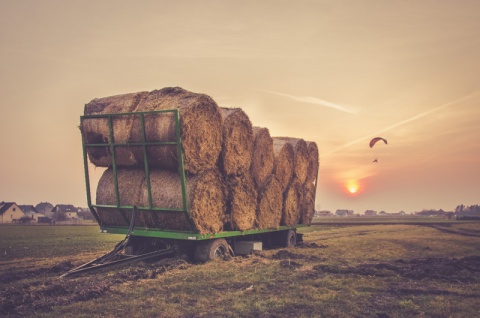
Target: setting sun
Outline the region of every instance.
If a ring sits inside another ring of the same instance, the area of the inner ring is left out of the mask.
[[[352,194],[358,193],[357,192],[359,188],[359,185],[357,181],[352,180],[347,182],[347,190]]]

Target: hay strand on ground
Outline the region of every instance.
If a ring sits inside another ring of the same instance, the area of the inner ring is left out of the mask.
[[[219,163],[224,174],[228,176],[234,175],[238,175],[245,171],[249,170],[252,161],[253,143],[253,128],[250,120],[243,110],[239,108],[220,108],[220,112],[223,120],[223,143]]]
[[[264,181],[266,177],[272,174],[274,162],[273,145],[273,141],[267,128],[253,127],[254,141],[253,153],[252,157],[251,172],[257,187],[261,186]]]
[[[258,228],[262,229],[279,227],[282,216],[283,201],[281,184],[276,176],[272,174],[267,177],[261,186],[258,191],[258,203],[256,215],[256,223]]]
[[[274,164],[273,172],[277,177],[282,187],[282,193],[286,190],[291,180],[293,175],[294,161],[294,150],[292,144],[284,140],[273,137]]]
[[[245,230],[252,229],[254,225],[256,215],[257,201],[257,193],[253,179],[247,169],[247,172],[241,173],[237,176],[231,176],[227,178],[227,188],[228,192],[227,201],[227,213],[228,217],[227,224],[228,229],[244,231]]]
[[[298,224],[300,220],[301,207],[303,192],[303,190],[301,182],[298,179],[294,178],[284,194],[282,220],[281,224],[283,225],[292,226]]]
[[[308,166],[306,179],[305,183],[311,183],[315,181],[318,175],[319,165],[319,153],[318,148],[316,143],[312,141],[306,141],[307,146],[308,158]]]
[[[303,187],[303,195],[301,211],[300,224],[311,224],[314,215],[315,209],[315,184],[311,182],[307,182]]]
[[[293,176],[303,185],[305,182],[307,175],[308,166],[309,162],[307,144],[303,139],[287,137],[277,137],[278,139],[287,141],[287,142],[291,143],[294,149],[294,171]]]

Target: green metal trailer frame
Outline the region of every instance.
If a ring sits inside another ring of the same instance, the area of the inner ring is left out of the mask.
[[[186,175],[184,165],[180,126],[180,116],[178,109],[141,112],[86,115],[80,117],[81,128],[84,120],[101,119],[106,119],[108,123],[108,141],[99,143],[87,143],[83,135],[82,140],[86,190],[88,206],[100,226],[102,232],[126,235],[124,239],[118,243],[112,251],[91,261],[72,269],[60,277],[72,276],[116,265],[177,254],[182,248],[194,246],[196,251],[201,250],[201,260],[206,260],[205,251],[206,246],[209,254],[212,250],[217,255],[217,248],[223,248],[223,253],[233,253],[232,247],[226,242],[246,241],[256,239],[266,240],[280,237],[283,242],[284,246],[293,246],[297,240],[296,228],[308,226],[309,225],[282,226],[266,229],[254,229],[243,231],[225,231],[217,233],[201,234],[196,228],[188,207]],[[175,145],[177,150],[178,168],[182,194],[182,209],[169,209],[153,206],[150,179],[150,167],[147,154],[147,147]],[[115,149],[121,147],[133,147],[142,147],[149,205],[142,207],[121,205],[117,171],[116,153]],[[98,205],[92,203],[88,154],[88,147],[106,147],[112,158],[112,165],[115,193],[115,205]],[[135,226],[137,212],[143,210],[158,213],[183,213],[194,231],[181,231]],[[145,129],[145,116],[167,116],[170,112],[174,116],[176,137],[174,141],[156,142],[148,142]],[[115,135],[113,123],[115,119],[123,116],[133,116],[140,120],[141,134],[141,142],[117,143],[114,139]],[[116,226],[105,224],[97,210],[97,209],[111,209],[121,213],[125,222],[129,226]],[[138,253],[134,251],[135,243],[145,244],[146,241],[156,247],[152,250],[143,250]],[[131,218],[127,218],[126,211],[131,211]],[[164,248],[155,246],[159,240]],[[132,247],[132,253],[127,253],[128,247]],[[315,183],[315,192],[317,184],[317,177]]]
[[[129,234],[129,227],[123,226],[113,226],[103,224],[100,216],[97,212],[96,208],[109,209],[113,209],[117,211],[124,211],[133,209],[151,211],[158,213],[184,213],[192,226],[192,228],[195,228],[188,205],[187,194],[187,186],[185,174],[183,152],[180,127],[180,114],[178,109],[160,110],[153,111],[86,115],[80,117],[81,125],[84,120],[97,119],[105,119],[108,121],[109,137],[108,141],[103,143],[88,143],[82,138],[83,153],[86,189],[88,206],[99,224],[103,232],[118,234],[128,234],[146,237],[185,240],[206,240],[218,238],[225,238],[250,235],[295,229],[300,227],[304,227],[309,225],[300,224],[293,226],[279,226],[274,228],[264,229],[254,229],[243,231],[225,231],[217,233],[205,234],[200,234],[198,230],[192,231],[180,231],[164,229],[141,227],[135,226]],[[153,206],[150,182],[150,167],[147,154],[147,147],[156,146],[167,146],[170,145],[175,145],[177,149],[178,169],[181,186],[183,207],[180,209],[169,209]],[[120,197],[118,184],[117,169],[118,168],[115,156],[115,149],[121,147],[131,147],[133,146],[142,147],[144,160],[143,168],[145,169],[149,206],[144,207],[120,205]],[[116,205],[98,205],[92,203],[88,157],[87,147],[107,147],[112,157],[112,166],[116,199]],[[169,113],[173,114],[175,124],[176,140],[163,142],[148,142],[145,129],[145,117],[150,116],[164,116]],[[125,116],[136,116],[140,121],[142,141],[133,143],[117,143],[114,139],[115,134],[113,122],[115,118],[119,118]],[[315,179],[315,191],[318,182]],[[123,218],[127,218],[125,214]]]

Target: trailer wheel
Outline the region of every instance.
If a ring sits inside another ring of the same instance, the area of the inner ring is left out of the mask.
[[[221,258],[226,256],[230,254],[231,248],[225,239],[212,239],[214,240],[209,240],[205,242],[201,242],[201,243],[197,245],[195,252],[195,261],[205,262],[217,258]]]
[[[289,230],[286,232],[285,241],[285,247],[287,248],[294,247],[296,244],[297,240],[296,236],[296,232],[293,230]]]

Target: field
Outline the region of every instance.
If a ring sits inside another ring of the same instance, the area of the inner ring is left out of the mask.
[[[83,276],[63,279],[58,276],[69,269],[92,259],[111,249],[123,236],[108,234],[100,234],[97,226],[0,226],[0,316],[13,317],[275,317],[479,317],[480,311],[480,222],[427,222],[407,224],[361,224],[353,222],[336,223],[317,220],[321,224],[302,229],[305,243],[291,249],[266,250],[247,257],[237,257],[200,264],[193,264],[181,259],[166,259],[155,262],[133,264]]]

